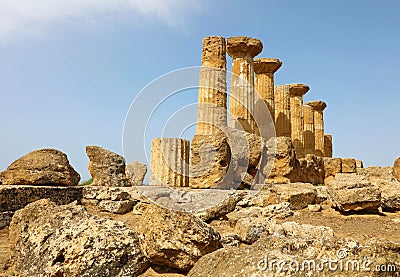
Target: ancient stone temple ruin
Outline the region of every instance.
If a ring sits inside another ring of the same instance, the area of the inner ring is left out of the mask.
[[[0,176],[0,276],[265,276],[315,276],[360,276],[361,262],[391,266],[390,274],[365,270],[365,276],[396,276],[400,267],[400,212],[400,156],[391,167],[363,167],[362,162],[351,158],[333,158],[332,135],[325,133],[324,114],[327,104],[321,100],[306,102],[302,99],[310,90],[309,85],[300,83],[276,84],[275,75],[283,63],[277,58],[256,58],[264,46],[259,39],[244,37],[225,38],[214,36],[203,38],[202,61],[199,78],[196,132],[191,140],[179,138],[154,138],[152,142],[149,186],[143,184],[148,165],[136,161],[126,165],[124,157],[98,146],[87,146],[88,168],[93,179],[80,184],[80,175],[71,165],[66,154],[56,149],[35,150],[14,161]],[[276,273],[267,268],[268,259],[276,261],[292,261]],[[227,71],[227,54],[232,57],[231,72]],[[340,263],[353,268],[339,271]]]
[[[217,36],[203,37],[202,50],[202,64],[199,79],[196,133],[191,142],[178,139],[154,139],[152,144],[150,185],[164,185],[174,187],[189,186],[193,188],[236,188],[244,185],[250,187],[256,183],[285,182],[301,182],[322,183],[329,174],[329,168],[325,171],[324,164],[331,164],[327,159],[332,158],[332,136],[325,133],[323,112],[327,105],[324,101],[319,100],[303,103],[303,96],[311,90],[308,85],[299,83],[276,85],[274,74],[281,68],[282,63],[279,59],[266,57],[256,58],[262,51],[263,45],[259,39],[241,36],[228,38]],[[230,85],[228,89],[227,79],[229,75],[226,58],[228,54],[232,59]]]

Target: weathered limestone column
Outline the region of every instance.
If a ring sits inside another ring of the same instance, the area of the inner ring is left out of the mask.
[[[264,133],[262,129],[265,125],[269,128],[268,124],[274,124],[275,105],[274,100],[274,73],[281,67],[282,63],[279,59],[271,58],[259,58],[254,60],[254,70],[256,74],[255,81],[255,88],[257,92],[261,99],[255,99],[254,113],[255,113],[256,120],[259,126],[257,127],[260,129],[260,133]],[[263,113],[266,105],[270,114],[272,118],[267,118]]]
[[[203,37],[202,46],[202,67],[200,71],[199,87],[198,92],[198,106],[196,130],[196,135],[212,135],[218,132],[222,128],[226,127],[227,123],[226,102],[227,102],[226,93],[227,86],[226,81],[226,45],[225,38],[218,36]]]
[[[289,84],[290,100],[290,105],[291,127],[291,136],[293,145],[295,149],[297,158],[305,158],[304,145],[304,129],[303,106],[303,97],[309,90],[309,86],[302,84]]]
[[[227,39],[227,53],[233,58],[232,66],[232,70],[230,104],[230,117],[229,126],[233,128],[242,129],[250,133],[255,133],[254,118],[253,119],[254,106],[254,69],[253,58],[261,52],[263,47],[262,42],[256,38],[238,36],[240,37],[232,37]]]
[[[188,140],[176,138],[157,138],[152,140],[151,156],[150,163],[151,174],[150,175],[150,186],[156,186],[183,187],[189,186],[189,163],[190,143]]]
[[[325,134],[324,137],[324,157],[327,157],[332,158],[333,154],[333,148],[332,139],[332,135]]]
[[[275,106],[275,122],[276,136],[279,137],[283,136],[291,138],[291,126],[290,103],[290,94],[288,85],[282,85],[280,86],[275,86],[274,94]]]
[[[304,104],[303,108],[304,132],[304,153],[305,155],[310,154],[314,155],[315,151],[315,138],[314,117],[314,111],[313,107]]]
[[[325,102],[318,100],[317,101],[307,102],[306,105],[308,105],[314,108],[314,117],[315,139],[315,155],[323,157],[324,155],[324,126],[323,115],[323,111],[327,106]]]
[[[191,143],[190,170],[190,181],[189,185],[191,188],[198,189],[214,188],[223,189],[230,188],[233,178],[232,174],[228,174],[229,167],[231,160],[231,151],[226,134],[222,133],[211,136],[199,135],[195,135]]]

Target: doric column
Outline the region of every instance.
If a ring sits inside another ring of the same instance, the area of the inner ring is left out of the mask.
[[[212,135],[227,126],[226,97],[226,91],[227,87],[226,80],[226,45],[225,38],[218,36],[203,37],[202,46],[202,67],[200,71],[199,87],[198,92],[198,106],[196,130],[196,135]]]
[[[306,105],[308,105],[314,108],[314,118],[315,140],[315,155],[323,157],[324,155],[324,126],[323,115],[323,111],[327,106],[325,102],[318,100],[317,101],[307,102]]]
[[[314,111],[313,107],[304,104],[303,108],[304,132],[304,153],[305,155],[310,154],[314,155],[315,151],[315,138],[314,117]]]
[[[327,157],[332,158],[333,154],[333,148],[332,139],[332,135],[325,134],[324,137],[324,157]]]
[[[260,53],[263,47],[262,42],[258,39],[247,37],[232,37],[227,39],[227,53],[233,58],[232,65],[231,92],[230,93],[230,120],[229,125],[234,128],[243,129],[251,134],[255,132],[254,120],[253,116],[254,108],[254,71],[253,58]]]
[[[290,107],[290,94],[288,85],[282,85],[280,86],[275,86],[274,94],[275,108],[275,124],[276,136],[279,137],[283,136],[291,138],[291,130]]]
[[[282,63],[279,59],[269,58],[259,58],[254,60],[255,82],[255,88],[258,95],[262,99],[255,99],[254,114],[255,112],[256,121],[259,126],[260,132],[258,133],[263,133],[263,127],[265,126],[269,127],[273,127],[274,121],[275,106],[274,99],[274,73],[281,67]],[[266,117],[264,113],[265,107],[267,107],[269,112],[271,116],[270,118]],[[272,124],[272,126],[267,125]]]
[[[184,187],[189,186],[189,163],[190,143],[188,140],[176,138],[157,138],[152,140],[150,166],[151,170],[150,179],[150,185],[155,186]]]
[[[303,102],[303,97],[309,90],[309,86],[302,84],[289,84],[290,100],[290,105],[291,127],[291,136],[293,145],[295,149],[297,158],[301,158],[305,157],[304,146],[304,133]]]

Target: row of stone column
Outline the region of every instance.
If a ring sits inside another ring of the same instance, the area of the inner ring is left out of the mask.
[[[262,106],[266,106],[272,118],[272,122],[275,126],[276,136],[286,136],[292,138],[298,157],[303,157],[307,154],[314,154],[320,156],[331,156],[332,151],[329,147],[329,137],[325,145],[323,117],[324,102],[320,101],[309,102],[308,104],[314,109],[312,117],[308,117],[308,123],[304,124],[304,114],[309,108],[303,108],[303,95],[308,92],[309,86],[302,84],[295,84],[279,86],[274,86],[274,74],[282,65],[281,60],[270,58],[259,58],[254,60],[254,57],[260,53],[263,47],[262,42],[258,39],[247,37],[235,37],[226,39],[218,36],[212,36],[203,38],[202,59],[202,68],[200,74],[196,135],[214,135],[221,131],[226,130],[227,126],[259,135],[261,130],[269,124],[263,117],[261,111]],[[226,52],[232,57],[232,71],[229,112],[231,118],[227,123],[226,70]],[[263,105],[257,105],[258,101],[254,91],[254,87],[261,98]],[[255,120],[258,116],[257,125]]]
[[[332,157],[332,136],[324,134],[323,110],[327,107],[326,103],[320,100],[308,102],[303,106],[303,96],[309,91],[309,87],[304,84],[288,84],[290,85],[275,86],[274,99],[275,105],[274,109],[275,117],[275,127],[277,136],[291,137],[298,158],[302,158],[309,154],[325,157]]]
[[[275,126],[276,136],[291,137],[296,151],[297,157],[301,158],[308,154],[314,154],[320,156],[332,156],[332,136],[324,134],[323,110],[327,107],[323,101],[308,102],[303,106],[303,96],[308,92],[309,86],[302,84],[295,84],[275,86],[274,81],[274,74],[282,65],[281,60],[270,58],[253,58],[262,51],[263,46],[260,40],[248,37],[234,37],[226,39],[219,36],[212,36],[203,38],[202,45],[202,67],[200,71],[196,133],[193,141],[200,142],[217,143],[213,138],[225,132],[231,128],[241,130],[269,139],[261,130],[268,129],[270,124]],[[161,148],[162,140],[154,142],[152,149],[152,171],[164,176],[160,182],[166,184],[174,178],[179,180],[176,186],[187,186],[189,179],[175,176],[173,172],[178,172],[178,175],[188,176],[189,152],[188,141],[177,139],[166,139],[166,150],[171,158],[178,157],[179,161],[166,161],[157,154]],[[232,57],[232,72],[230,89],[229,121],[227,114],[227,88],[226,53]],[[264,106],[272,117],[269,123],[263,111]],[[215,145],[221,149],[225,149],[225,142],[221,139],[221,145]],[[157,182],[151,179],[150,183],[156,186]],[[161,168],[173,165],[170,170]],[[168,150],[176,147],[180,150]]]
[[[217,35],[203,38],[202,57],[202,66],[200,74],[198,97],[198,109],[197,116],[196,135],[213,135],[225,129],[228,125],[233,128],[242,129],[250,133],[255,133],[256,129],[254,118],[254,65],[253,58],[261,52],[263,46],[260,40],[248,37],[234,37],[226,39]],[[227,104],[226,65],[226,52],[232,57],[232,70],[229,113],[230,117],[229,124],[227,121]]]

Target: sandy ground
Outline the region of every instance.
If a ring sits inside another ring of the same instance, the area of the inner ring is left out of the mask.
[[[315,226],[321,225],[330,227],[335,231],[335,236],[339,237],[350,238],[362,242],[368,241],[371,238],[384,238],[393,241],[400,241],[400,213],[385,213],[371,214],[363,213],[357,214],[341,215],[336,211],[332,209],[328,209],[321,212],[309,212],[308,210],[304,210],[297,212],[293,216],[277,222],[292,221],[304,224],[317,225]]]

